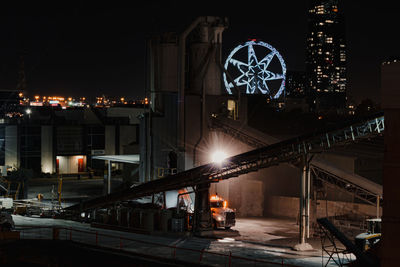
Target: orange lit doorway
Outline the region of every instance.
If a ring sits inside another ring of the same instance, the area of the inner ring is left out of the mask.
[[[58,158],[56,160],[56,173],[59,173],[59,164],[60,162]]]
[[[83,158],[78,158],[78,172],[84,172],[84,163]]]

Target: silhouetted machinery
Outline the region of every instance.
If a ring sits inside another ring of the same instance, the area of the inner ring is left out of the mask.
[[[381,238],[381,218],[376,218],[374,219],[367,219],[367,232],[362,233],[356,236],[355,239],[355,243],[358,248],[362,251],[365,251],[369,249],[375,244],[379,242]]]
[[[356,261],[351,262],[352,266],[373,267],[379,267],[379,260],[377,256],[366,251],[367,247],[364,245],[364,241],[368,241],[368,247],[378,242],[376,239],[373,243],[373,234],[369,232],[363,236],[361,234],[356,237],[356,245],[351,241],[328,220],[328,218],[318,218],[317,221],[320,226],[322,250],[329,256],[325,266],[332,262],[336,263],[339,266],[348,266],[348,262],[351,261],[346,255],[351,253],[356,256]],[[373,219],[367,221],[374,231],[380,231],[380,219]],[[345,247],[345,249],[340,249],[336,244],[336,240],[340,241]],[[327,244],[324,243],[328,240]],[[361,243],[362,247],[359,247]],[[357,241],[358,236],[359,240]]]

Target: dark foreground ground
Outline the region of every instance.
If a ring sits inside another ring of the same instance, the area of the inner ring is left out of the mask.
[[[295,220],[280,218],[237,218],[236,226],[229,230],[219,230],[203,237],[196,237],[189,234],[175,233],[159,233],[155,232],[150,234],[130,233],[111,230],[94,228],[89,225],[70,221],[45,218],[35,218],[20,216],[13,216],[17,227],[61,227],[78,229],[70,239],[68,230],[63,230],[61,236],[63,240],[31,240],[47,234],[34,228],[32,232],[26,232],[21,235],[22,241],[0,245],[0,266],[170,266],[201,266],[222,266],[229,266],[229,255],[239,257],[231,261],[231,266],[273,266],[284,261],[287,266],[325,266],[328,256],[322,253],[320,239],[315,237],[308,240],[314,249],[301,252],[293,250],[293,246],[298,243],[299,230]],[[102,195],[104,191],[103,179],[65,180],[63,184],[63,202],[74,202],[79,199]],[[51,200],[53,185],[56,189],[56,181],[38,180],[30,184],[28,197],[33,198],[40,192],[47,201]],[[99,246],[92,246],[95,242],[94,232],[108,236],[99,238]],[[247,259],[271,261],[275,264],[267,265]],[[126,239],[123,243],[123,250],[119,249],[121,236]],[[116,178],[113,182],[114,187],[119,186],[120,182]],[[51,239],[51,228],[48,233],[46,238]],[[79,233],[81,229],[92,234]],[[327,266],[336,266],[330,262]],[[193,249],[191,253],[186,249]],[[240,256],[247,260],[240,260]]]
[[[199,265],[171,259],[159,258],[155,255],[151,258],[135,253],[124,253],[120,251],[109,249],[105,249],[77,243],[71,241],[49,240],[18,240],[16,241],[0,242],[0,265],[3,266],[139,266],[186,266],[188,265],[199,266]]]

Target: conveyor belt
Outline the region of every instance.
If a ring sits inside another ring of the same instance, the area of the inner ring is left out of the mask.
[[[344,122],[333,127],[297,137],[237,155],[226,159],[223,165],[212,164],[212,163],[204,165],[157,180],[148,182],[123,191],[116,192],[106,196],[89,200],[77,205],[66,208],[72,210],[84,210],[111,204],[117,201],[120,201],[137,198],[160,192],[206,183],[217,182],[221,180],[239,176],[239,175],[255,171],[285,162],[291,162],[308,153],[318,152],[330,149],[336,146],[341,145],[361,139],[380,134],[384,131],[384,120],[383,113],[353,121]]]
[[[320,225],[330,233],[346,247],[347,251],[351,252],[352,253],[356,256],[358,261],[361,264],[358,266],[372,267],[379,266],[378,262],[372,257],[371,257],[367,254],[363,252],[352,242],[341,232],[326,218],[320,218],[316,220]]]
[[[318,179],[336,186],[342,190],[354,195],[356,197],[368,203],[375,205],[377,201],[377,198],[381,198],[383,194],[382,186],[356,174],[347,172],[334,166],[325,160],[320,158],[314,157],[310,164],[311,170],[314,175]],[[278,142],[277,139],[264,134],[247,126],[240,125],[238,122],[227,119],[212,118],[212,128],[215,130],[221,131],[247,144],[256,148],[262,146],[260,145],[266,146],[269,144]],[[384,125],[382,120],[382,125],[380,125],[382,132],[384,129]]]

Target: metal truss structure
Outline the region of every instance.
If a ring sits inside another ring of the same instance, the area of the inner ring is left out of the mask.
[[[345,145],[363,138],[368,138],[380,134],[384,131],[384,116],[381,114],[356,122],[347,122],[330,129],[324,130],[279,142],[265,147],[260,148],[229,158],[225,162],[222,166],[211,166],[210,171],[206,173],[209,181],[226,179],[263,168],[269,167],[284,162],[290,162],[310,153],[318,153],[332,148],[336,146]]]
[[[378,116],[367,121],[364,123],[351,125],[337,131],[322,133],[319,138],[312,138],[309,140],[304,140],[302,145],[301,142],[293,143],[280,151],[279,157],[272,158],[273,156],[263,160],[259,159],[257,162],[253,162],[237,167],[240,169],[239,174],[243,174],[254,168],[259,169],[282,162],[288,162],[299,157],[305,153],[309,153],[320,152],[331,148],[332,146],[343,145],[349,142],[355,142],[363,138],[369,138],[373,135],[378,135],[384,132],[384,120],[383,116]],[[370,204],[376,205],[381,196],[345,179],[334,174],[324,169],[314,165],[311,162],[310,167],[312,173],[316,179],[326,182]],[[212,118],[212,128],[225,133],[251,146],[259,148],[267,145],[256,138],[250,136],[243,132],[223,122],[217,118]],[[228,174],[223,174],[222,177],[230,176],[228,175],[233,172],[228,170]]]
[[[114,203],[114,202],[137,198],[157,193],[205,183],[217,182],[224,179],[227,179],[285,162],[293,162],[310,153],[322,152],[329,149],[365,138],[369,138],[384,132],[384,118],[383,113],[353,121],[349,121],[328,129],[318,131],[290,139],[244,153],[228,158],[221,164],[216,164],[212,163],[204,165],[160,179],[152,181],[118,192],[102,197],[86,201],[79,205],[72,206],[67,209],[83,210]]]
[[[353,195],[359,199],[364,201],[372,205],[379,205],[379,201],[380,196],[360,186],[350,182],[340,177],[325,170],[314,165],[310,164],[310,169],[316,179],[323,181],[335,186],[339,189],[345,192],[349,193]]]

